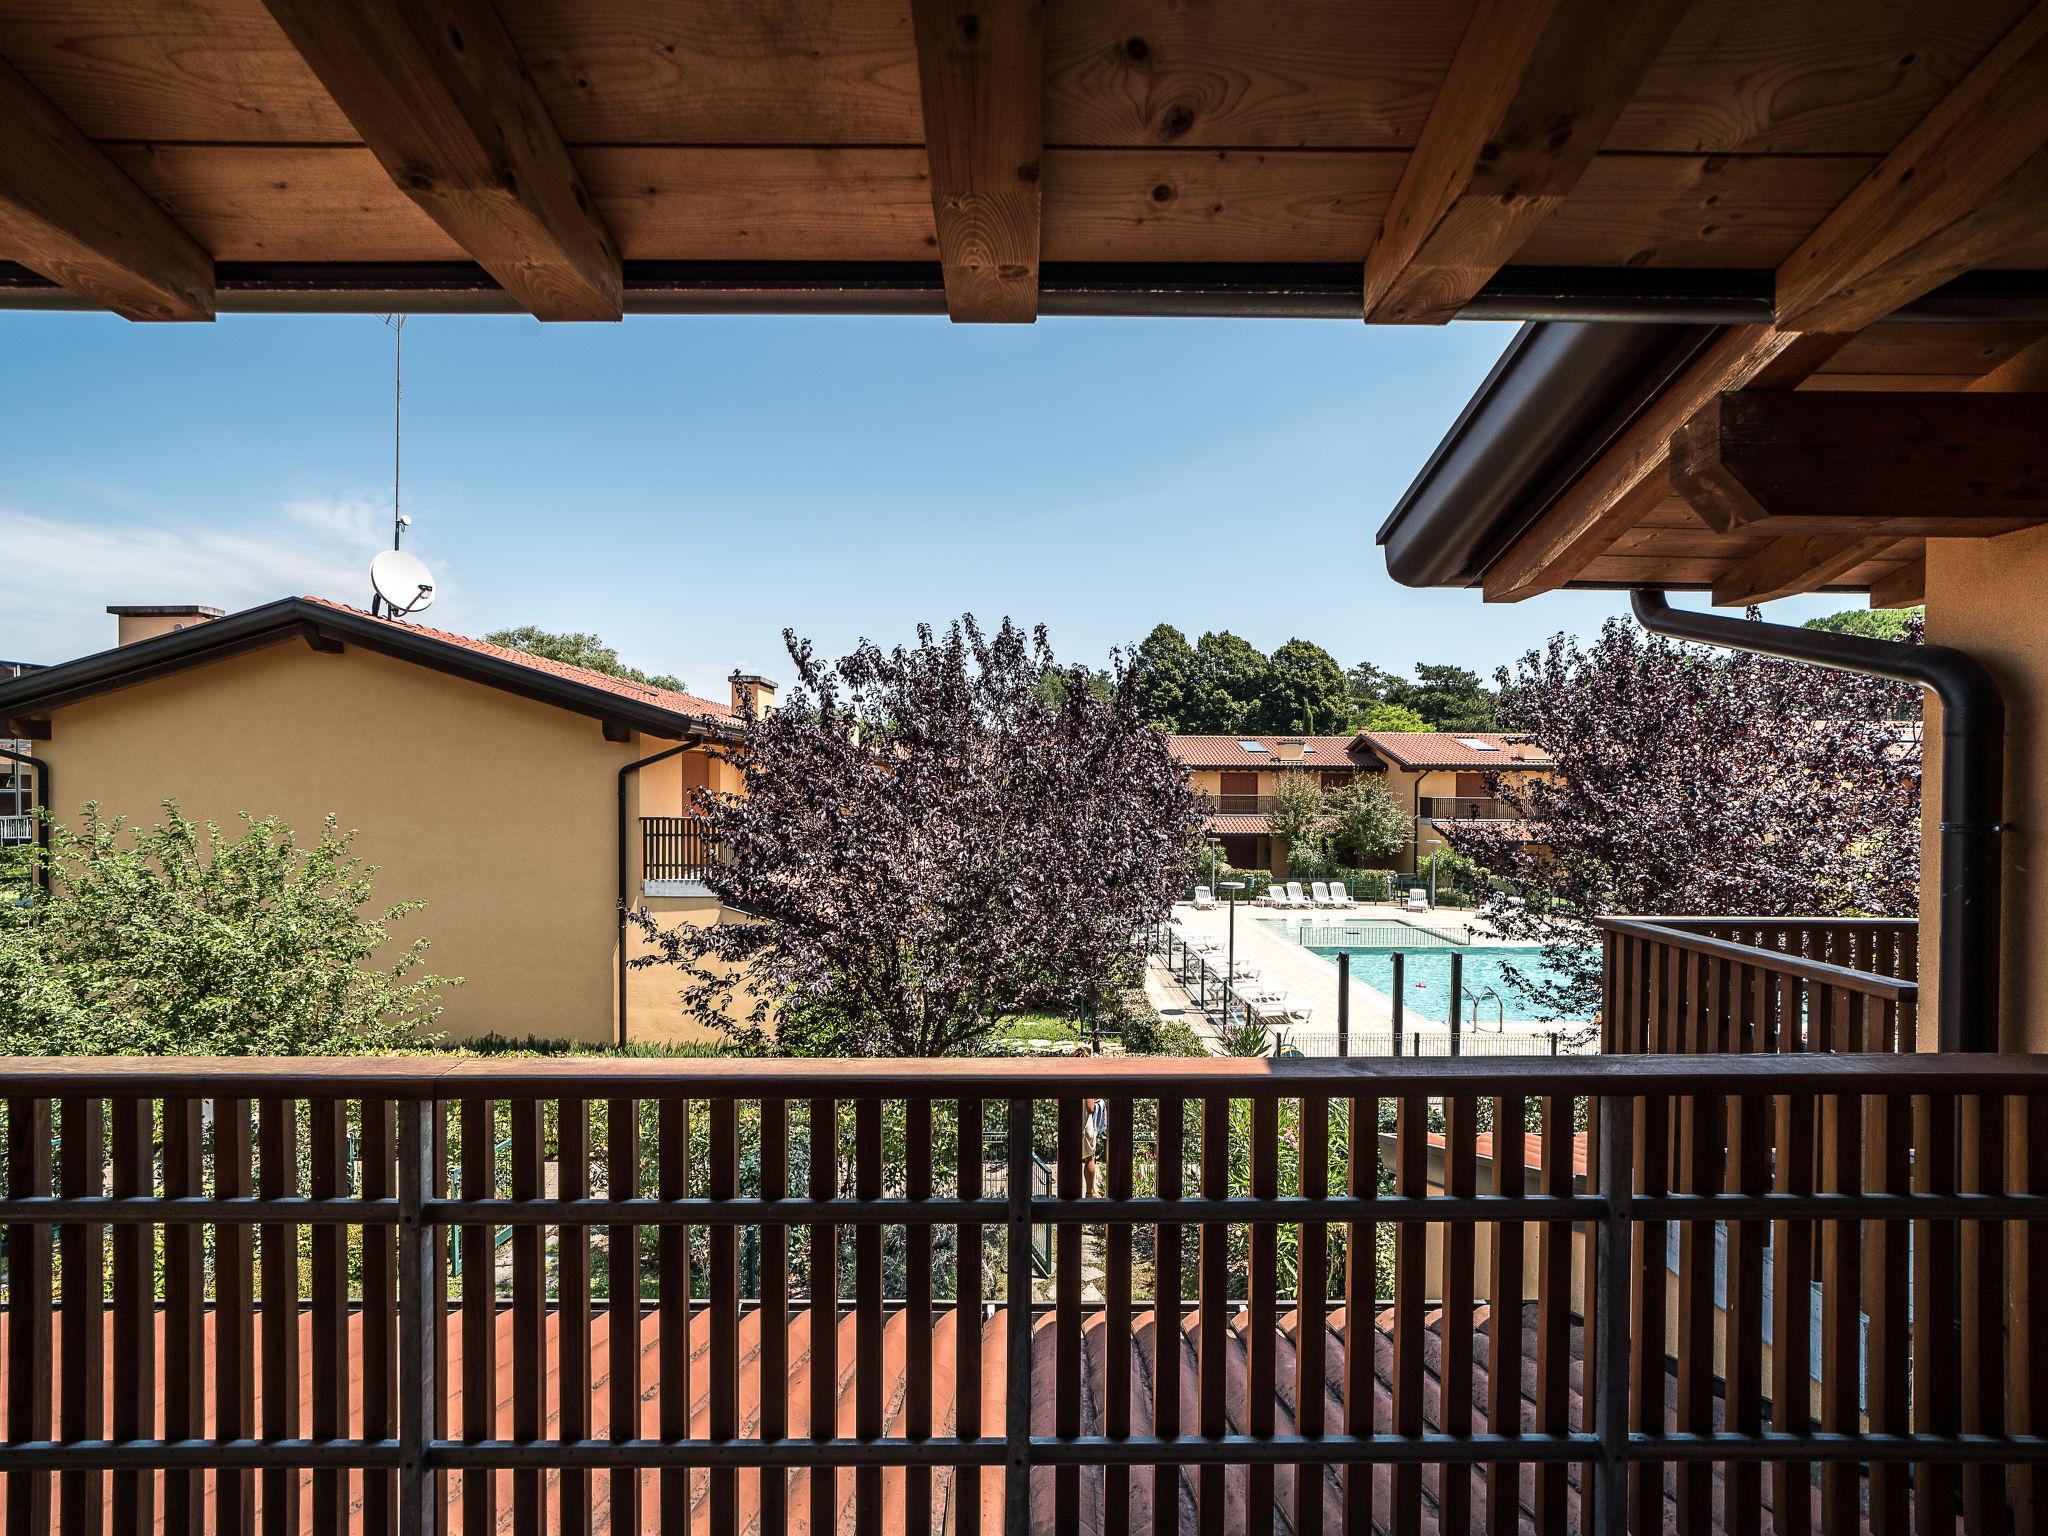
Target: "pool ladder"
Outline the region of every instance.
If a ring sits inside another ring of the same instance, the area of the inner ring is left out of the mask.
[[[1474,1031],[1478,1030],[1480,1009],[1484,998],[1491,997],[1494,1001],[1497,1009],[1496,1032],[1504,1034],[1505,1018],[1505,1006],[1503,996],[1491,985],[1472,995],[1472,1010],[1471,1025]]]

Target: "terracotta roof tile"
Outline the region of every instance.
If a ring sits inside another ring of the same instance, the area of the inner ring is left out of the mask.
[[[1491,732],[1367,732],[1358,737],[1400,767],[1411,769],[1430,768],[1476,768],[1497,770],[1514,767],[1550,767],[1548,756],[1532,744],[1507,734]]]
[[[1168,735],[1169,750],[1174,759],[1189,767],[1268,768],[1288,766],[1346,768],[1380,771],[1382,765],[1367,753],[1352,754],[1353,736],[1304,736],[1305,757],[1297,762],[1281,758],[1279,742],[1298,738],[1247,734],[1241,736],[1211,735]],[[1248,753],[1239,743],[1256,742],[1266,750]]]

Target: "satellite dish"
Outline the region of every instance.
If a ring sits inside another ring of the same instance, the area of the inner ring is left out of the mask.
[[[383,599],[393,617],[403,617],[426,609],[432,602],[436,586],[427,565],[411,553],[396,549],[381,551],[372,561],[371,576],[376,594]]]

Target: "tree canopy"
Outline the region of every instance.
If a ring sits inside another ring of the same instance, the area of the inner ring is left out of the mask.
[[[1512,886],[1491,899],[1485,912],[1508,938],[1545,944],[1550,968],[1568,977],[1560,986],[1522,983],[1558,1017],[1589,1018],[1597,1005],[1600,966],[1585,919],[1603,914],[1724,913],[1751,916],[1911,915],[1918,903],[1921,757],[1915,689],[1862,675],[1671,643],[1616,618],[1587,646],[1561,635],[1499,674],[1503,722],[1532,739],[1556,764],[1555,776],[1495,775],[1490,789],[1527,823],[1480,823],[1460,834],[1460,847]]]
[[[1254,708],[1256,728],[1265,733],[1341,734],[1351,725],[1351,711],[1345,672],[1328,652],[1311,642],[1294,637],[1278,648],[1269,657],[1267,683]]]
[[[644,912],[634,916],[655,947],[650,961],[680,968],[686,1009],[748,1046],[766,1046],[814,1054],[935,1056],[972,1051],[1020,1012],[1091,1008],[1132,979],[1132,931],[1164,916],[1185,885],[1201,815],[1196,798],[1142,707],[1139,665],[1119,654],[1104,692],[1078,667],[1061,688],[1043,686],[1057,666],[1042,630],[1029,635],[1007,620],[990,635],[967,616],[940,634],[921,627],[915,644],[884,650],[871,642],[833,663],[785,632],[798,680],[781,707],[745,724],[740,739],[719,751],[745,771],[746,795],[702,801],[723,858],[706,876],[712,891],[749,920],[664,929]]]
[[[682,679],[669,673],[649,674],[622,662],[613,648],[605,644],[597,634],[584,632],[556,633],[527,625],[489,632],[483,638],[488,643],[522,651],[562,663],[677,692],[687,692]]]
[[[1924,608],[1906,609],[1850,609],[1808,620],[1804,628],[1892,641],[1906,640],[1917,633],[1924,620]]]
[[[1230,631],[1209,632],[1192,645],[1176,627],[1160,623],[1134,648],[1139,691],[1146,716],[1167,731],[1188,734],[1344,735],[1363,729],[1398,731],[1465,731],[1494,729],[1494,696],[1475,671],[1447,664],[1418,664],[1408,678],[1363,661],[1345,669],[1325,648],[1297,636],[1267,655]]]

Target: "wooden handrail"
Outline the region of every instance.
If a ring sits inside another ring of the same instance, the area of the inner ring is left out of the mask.
[[[1801,955],[1698,934],[1660,919],[1595,918],[1592,925],[1604,932],[1644,939],[1690,953],[1757,968],[1765,968],[1810,982],[1837,987],[1894,1002],[1918,1001],[1918,983],[1814,960]],[[1721,923],[1738,923],[1742,919],[1724,918]],[[1757,920],[1761,926],[1778,920]]]

